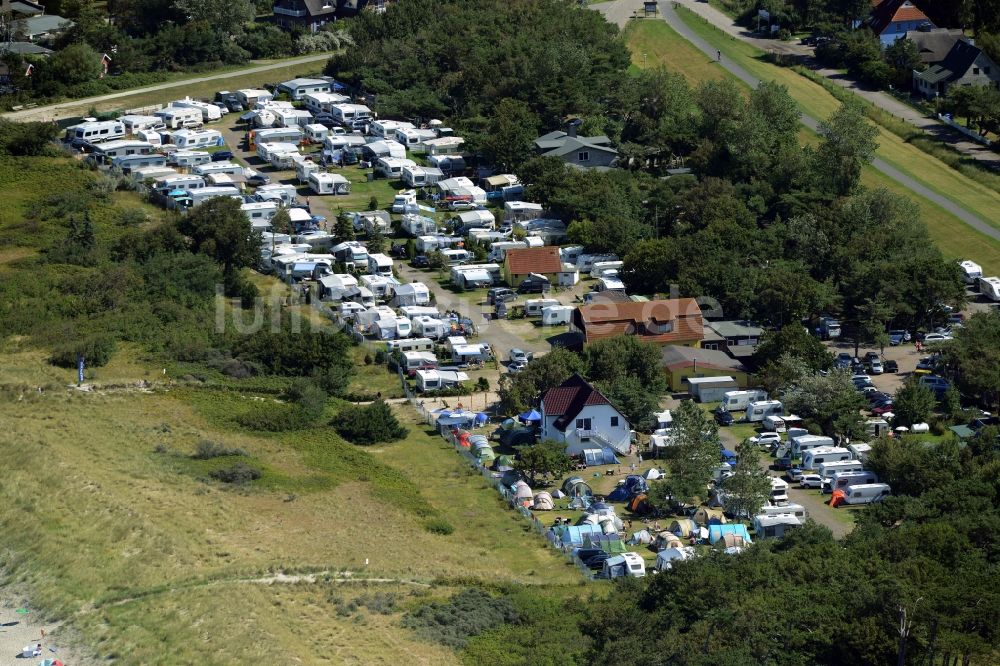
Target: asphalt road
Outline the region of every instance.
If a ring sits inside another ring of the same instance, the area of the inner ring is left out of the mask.
[[[872,163],[875,169],[912,192],[940,206],[969,226],[992,239],[1000,241],[1000,231],[950,199],[931,190],[877,157]],[[674,9],[674,2],[659,2],[660,16],[679,34],[712,59],[716,57],[718,51],[699,37],[687,27]],[[618,0],[613,3],[604,3],[592,6],[604,14],[608,19],[622,25],[628,20],[632,12],[631,4],[625,0]],[[753,76],[743,68],[724,57],[719,65],[752,87],[759,85],[760,80]],[[805,126],[815,131],[819,129],[820,121],[803,113],[800,120]]]
[[[57,120],[65,116],[74,114],[69,112],[98,103],[145,93],[184,87],[199,83],[238,76],[260,73],[295,65],[326,60],[331,56],[327,53],[304,56],[238,70],[232,70],[216,74],[163,83],[146,87],[126,90],[110,94],[74,100],[6,113],[2,116],[8,120],[29,121]]]

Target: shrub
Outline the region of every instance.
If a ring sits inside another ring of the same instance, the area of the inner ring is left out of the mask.
[[[363,595],[357,598],[357,603],[376,613],[384,615],[388,615],[394,612],[397,601],[396,595],[392,593],[375,593],[371,595]]]
[[[425,522],[424,527],[430,532],[434,534],[445,535],[451,535],[454,531],[454,527],[447,521],[443,519],[432,519]]]
[[[339,434],[350,442],[361,445],[369,445],[394,441],[404,438],[408,433],[407,429],[399,423],[388,404],[379,399],[368,406],[349,406],[341,410],[331,424]]]
[[[513,602],[508,597],[495,597],[474,587],[458,593],[446,602],[435,602],[419,607],[405,616],[402,622],[403,626],[410,628],[424,638],[458,649],[464,648],[470,638],[503,624],[514,624],[520,620]]]
[[[191,457],[198,460],[206,460],[219,457],[240,456],[244,456],[248,454],[241,448],[229,448],[215,442],[208,440],[200,440],[197,444],[194,452]]]
[[[316,417],[309,414],[302,408],[296,405],[290,405],[270,402],[257,405],[249,411],[239,416],[236,421],[243,427],[250,430],[268,432],[282,432],[301,429],[312,425]]]
[[[386,364],[387,353],[384,349],[380,349],[376,351],[374,358],[374,363],[378,365],[382,365]]]
[[[261,478],[262,471],[243,462],[239,462],[230,467],[217,470],[210,472],[209,476],[214,479],[223,482],[238,485],[242,485]]]
[[[97,334],[75,342],[70,342],[55,349],[49,360],[51,364],[59,367],[70,368],[75,367],[80,356],[84,357],[87,367],[100,367],[106,365],[110,360],[116,349],[116,342],[110,335]]]

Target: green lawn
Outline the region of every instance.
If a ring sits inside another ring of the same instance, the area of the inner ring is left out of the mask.
[[[730,74],[678,34],[666,22],[658,20],[652,21],[630,21],[625,30],[625,40],[632,54],[633,66],[639,68],[663,66],[670,71],[681,73],[693,86],[704,80],[724,79]],[[742,88],[749,88],[740,82]]]

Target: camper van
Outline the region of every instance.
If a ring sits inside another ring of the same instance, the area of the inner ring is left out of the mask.
[[[861,484],[850,486],[844,490],[845,503],[851,505],[856,505],[867,504],[879,501],[890,495],[891,489],[888,484],[880,483],[873,483],[871,484]]]
[[[746,410],[750,402],[766,401],[768,396],[766,392],[762,390],[739,390],[737,391],[727,391],[723,396],[720,407],[724,410],[732,412]]]
[[[434,345],[433,341],[425,337],[412,338],[401,340],[394,340],[387,342],[387,348],[389,352],[399,351],[404,352],[433,351]]]
[[[214,104],[192,99],[189,97],[181,100],[177,100],[170,102],[169,106],[177,108],[190,108],[200,110],[202,122],[208,122],[221,119],[222,113],[222,109]]]
[[[199,127],[203,124],[203,117],[201,109],[180,107],[167,107],[158,111],[154,112],[155,116],[159,117],[168,129],[175,129]]]
[[[435,340],[441,339],[447,336],[450,332],[450,325],[436,317],[424,315],[415,317],[411,321],[414,334],[423,338]]]
[[[438,363],[436,356],[433,352],[423,351],[412,351],[408,352],[403,352],[403,361],[402,366],[407,375],[411,377],[415,376],[417,370],[424,370],[437,369]]]
[[[307,182],[311,190],[315,193],[320,195],[327,194],[348,194],[350,191],[350,182],[342,175],[315,170],[307,175]]]
[[[793,457],[798,457],[803,456],[809,450],[821,447],[833,447],[834,443],[832,437],[811,435],[803,435],[801,436],[789,437],[792,444],[792,449],[791,453]]]
[[[851,452],[845,448],[824,446],[826,447],[818,447],[805,451],[802,455],[802,466],[804,469],[817,470],[821,464],[831,463],[841,461],[851,461]]]
[[[575,309],[574,306],[560,305],[547,306],[542,308],[542,326],[553,326],[569,324],[571,320],[572,314]]]
[[[767,416],[776,415],[781,415],[783,411],[783,404],[777,400],[759,400],[748,402],[746,410],[746,422],[762,422]]]
[[[66,128],[66,141],[86,142],[92,144],[124,138],[126,134],[125,126],[122,122],[116,121],[98,121],[86,122]]]
[[[958,262],[961,272],[963,281],[967,284],[975,284],[982,276],[982,269],[980,265],[970,260],[964,260]]]
[[[392,212],[399,214],[406,212],[406,206],[415,206],[417,203],[417,194],[415,190],[399,191],[394,197],[392,208]]]
[[[833,490],[845,488],[856,485],[878,483],[877,475],[873,472],[867,470],[859,469],[850,471],[839,471],[834,473],[828,477],[823,478],[822,492],[829,495]]]
[[[863,462],[865,462],[871,450],[871,445],[866,443],[852,443],[847,447],[849,451],[851,451],[853,459]]]
[[[780,478],[772,477],[770,478],[771,486],[771,491],[769,497],[769,502],[773,505],[785,505],[788,501],[788,483]]]
[[[547,307],[560,305],[560,302],[556,299],[527,299],[524,304],[525,317],[541,317],[543,309]]]
[[[801,505],[792,503],[788,503],[781,506],[775,505],[766,505],[762,507],[758,515],[776,516],[777,515],[791,514],[804,521],[808,516],[808,511]]]
[[[600,575],[601,578],[611,579],[627,577],[645,577],[645,564],[643,558],[635,552],[627,552],[616,556],[610,557],[604,561],[604,565]]]
[[[448,266],[454,266],[467,263],[472,257],[471,253],[463,249],[454,249],[447,248],[439,250]]]
[[[859,461],[855,460],[837,460],[839,461],[825,462],[818,464],[818,472],[823,479],[827,479],[832,477],[841,472],[855,472],[864,470],[863,464]]]
[[[1000,301],[1000,278],[996,277],[979,278],[979,292],[988,299],[992,301]]]
[[[373,253],[368,255],[368,272],[377,275],[388,277],[393,277],[392,271],[393,263],[391,258],[384,254],[378,253]]]
[[[617,275],[624,265],[622,261],[594,261],[591,267],[590,274],[591,278],[600,278],[612,275],[618,276]]]

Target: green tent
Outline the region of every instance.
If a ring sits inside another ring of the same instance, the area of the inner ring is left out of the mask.
[[[496,456],[491,447],[485,447],[478,450],[475,454],[480,462],[485,463],[490,463],[495,460]]]
[[[628,552],[627,545],[622,541],[618,535],[596,534],[588,534],[584,536],[584,548],[599,548],[612,555]]]

